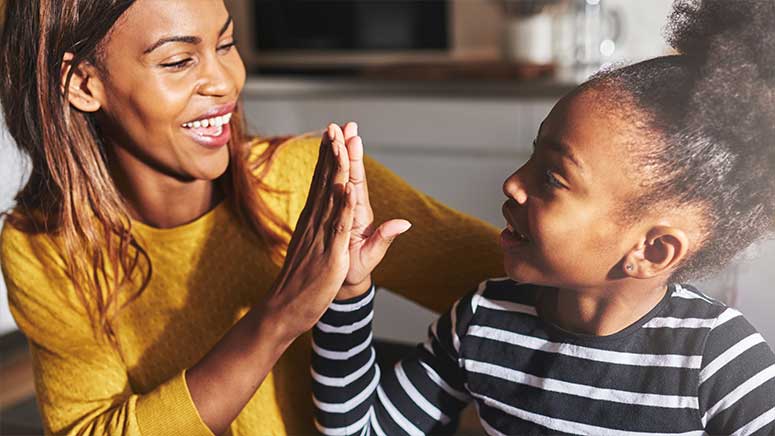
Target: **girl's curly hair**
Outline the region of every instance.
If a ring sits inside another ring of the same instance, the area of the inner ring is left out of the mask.
[[[674,273],[670,280],[684,281],[700,277],[723,267],[747,246],[772,232],[775,222],[775,0],[677,0],[674,5],[666,30],[668,42],[679,54],[660,57],[598,74],[586,86],[602,86],[633,103],[638,115],[646,114],[644,128],[656,144],[646,152],[636,151],[636,163],[647,174],[645,194],[631,205],[627,214],[637,214],[649,208],[681,205],[698,206],[705,212],[704,241]]]

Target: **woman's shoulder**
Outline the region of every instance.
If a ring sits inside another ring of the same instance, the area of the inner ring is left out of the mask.
[[[319,132],[310,132],[305,134],[265,137],[254,137],[249,140],[247,145],[248,151],[248,162],[254,162],[259,159],[268,151],[270,151],[274,163],[297,164],[302,164],[308,166],[311,162],[313,166],[317,159],[320,142],[320,137]]]
[[[55,236],[49,233],[25,230],[6,221],[0,232],[0,263],[6,275],[16,268],[29,268],[43,264],[64,266]]]
[[[65,312],[65,305],[70,303],[72,287],[56,236],[48,233],[26,231],[6,222],[0,233],[0,264],[7,289],[9,302],[21,329],[28,332],[33,328],[33,317],[25,318],[26,314],[38,314],[48,311]],[[60,292],[53,292],[56,288]]]

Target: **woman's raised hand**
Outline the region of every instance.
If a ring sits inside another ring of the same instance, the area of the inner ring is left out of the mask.
[[[342,286],[350,268],[350,241],[356,202],[355,190],[349,180],[350,164],[342,130],[333,123],[323,135],[318,159],[305,206],[300,216],[288,248],[284,264],[266,302],[268,308],[289,338],[293,338],[310,329],[325,311]]]
[[[371,282],[371,273],[383,258],[393,240],[399,235],[405,232],[411,227],[411,223],[402,219],[394,219],[387,221],[376,227],[373,222],[374,215],[370,204],[364,163],[363,159],[364,155],[362,138],[358,135],[358,125],[353,122],[348,122],[344,127],[343,133],[349,159],[349,182],[353,187],[355,202],[351,234],[349,244],[349,269],[342,288],[336,299],[348,299],[362,294],[369,289]]]

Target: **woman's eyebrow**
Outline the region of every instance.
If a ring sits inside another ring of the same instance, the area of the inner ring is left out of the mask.
[[[197,36],[170,36],[161,38],[147,48],[143,52],[143,56],[150,53],[159,47],[167,43],[176,42],[181,42],[190,44],[195,45],[201,43],[202,39]],[[231,24],[233,20],[230,15],[220,30],[218,35],[220,36],[223,35]]]

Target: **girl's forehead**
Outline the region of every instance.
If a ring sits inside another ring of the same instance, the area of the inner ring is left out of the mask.
[[[630,103],[617,98],[615,102],[610,93],[592,88],[585,88],[573,92],[562,98],[553,108],[543,123],[541,129],[541,136],[550,136],[570,145],[574,152],[581,155],[593,155],[598,158],[614,158],[619,159],[635,151],[637,147],[647,139],[643,127],[643,122],[638,122],[638,111],[633,108]]]
[[[587,180],[600,186],[608,185],[618,190],[629,190],[628,185],[642,175],[638,168],[638,158],[649,144],[641,123],[635,121],[633,117],[637,117],[637,112],[633,112],[626,102],[613,102],[604,91],[592,89],[583,89],[567,95],[557,103],[542,124],[539,139],[547,143],[562,144],[566,154],[574,156],[576,160],[582,163]]]

